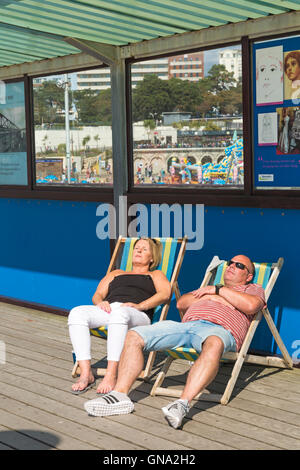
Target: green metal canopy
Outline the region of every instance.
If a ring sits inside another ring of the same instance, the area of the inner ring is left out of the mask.
[[[82,41],[88,41],[115,46],[125,46],[157,38],[161,38],[223,25],[257,19],[271,15],[279,15],[300,9],[300,0],[289,1],[281,0],[200,0],[76,0],[0,0],[0,67],[80,53],[80,49],[66,42],[67,38]]]

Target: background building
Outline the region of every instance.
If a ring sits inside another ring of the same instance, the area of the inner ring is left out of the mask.
[[[242,74],[242,61],[241,50],[239,49],[227,49],[219,52],[219,63],[220,65],[224,65],[227,71],[229,72],[233,72],[234,76],[234,77],[238,82],[240,78],[241,80]]]
[[[143,80],[146,75],[153,74],[157,75],[161,80],[167,80],[173,77],[191,81],[197,81],[204,77],[204,56],[203,52],[197,52],[199,53],[176,55],[176,56],[161,58],[135,63],[131,67],[132,87],[135,88],[138,83]],[[103,68],[79,72],[77,74],[77,89],[80,90],[88,88],[95,90],[103,90],[111,87],[110,77],[110,72],[108,67]]]
[[[204,52],[197,52],[199,53],[177,55],[170,57],[168,61],[169,69],[168,74],[169,78],[179,78],[183,80],[196,81],[204,77]]]
[[[141,81],[142,81],[145,75],[154,74],[164,80],[168,80],[168,71],[169,69],[168,58],[161,58],[132,64],[131,68],[132,86],[134,87]],[[100,68],[102,69],[97,69],[81,72],[77,74],[77,89],[80,90],[88,88],[94,90],[102,90],[110,88],[111,85],[109,68]]]

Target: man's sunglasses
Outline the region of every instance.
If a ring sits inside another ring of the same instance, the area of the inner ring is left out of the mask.
[[[240,262],[232,261],[234,260],[229,260],[228,262],[227,260],[227,265],[229,266],[233,264],[235,264],[236,267],[241,270],[247,269],[248,272],[250,273],[250,272],[246,265]]]

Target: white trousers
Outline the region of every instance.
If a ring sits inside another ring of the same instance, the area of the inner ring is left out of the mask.
[[[68,317],[69,333],[77,361],[82,360],[91,360],[91,349],[90,328],[97,328],[101,326],[107,326],[108,331],[107,348],[107,360],[112,361],[119,361],[128,329],[137,326],[149,325],[151,323],[149,317],[144,313],[132,307],[124,306],[118,302],[110,304],[111,310],[110,314],[95,305],[85,305],[76,307],[71,310]]]

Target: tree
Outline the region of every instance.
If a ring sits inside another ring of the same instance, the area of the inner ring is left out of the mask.
[[[144,127],[149,130],[148,137],[151,133],[151,131],[152,131],[156,128],[156,124],[154,120],[152,119],[148,119],[144,121]]]
[[[82,140],[82,144],[84,148],[84,152],[86,156],[86,148],[87,144],[90,140],[90,136],[85,136]]]
[[[230,88],[230,90],[225,91],[221,92],[221,99],[220,112],[223,114],[227,114],[234,115],[236,114],[241,115],[243,110],[242,105],[242,88],[241,84],[240,84],[235,87]]]
[[[132,104],[133,120],[134,122],[149,119],[155,115],[155,119],[161,119],[163,112],[173,111],[173,103],[170,94],[168,81],[159,79],[155,74],[150,74],[144,77],[143,81],[140,82],[133,91],[132,96]]]
[[[168,82],[170,95],[173,105],[172,111],[190,112],[193,114],[195,114],[197,110],[197,106],[201,103],[203,98],[201,96],[200,90],[197,83],[186,80],[182,80],[178,78],[171,78]]]
[[[87,89],[85,90],[78,90],[74,92],[74,99],[76,107],[78,114],[78,123],[81,125],[91,124],[92,125],[100,124],[105,125],[111,125],[112,121],[111,98],[111,90],[109,89],[104,90],[100,91],[96,90]]]
[[[133,93],[133,121],[144,120],[155,118],[156,120],[161,118],[163,112],[177,111],[180,112],[188,112],[197,117],[212,116],[219,113],[228,114],[240,114],[242,105],[241,85],[236,82],[232,73],[227,71],[223,65],[213,65],[209,71],[207,77],[194,82],[177,78],[172,78],[169,80],[162,80],[155,75],[147,75],[137,86]]]
[[[218,100],[217,96],[208,91],[204,95],[203,93],[203,98],[202,102],[197,105],[196,110],[197,108],[197,113],[203,117],[204,117],[211,114],[212,110],[218,106]]]
[[[227,71],[223,65],[213,65],[205,78],[198,82],[200,93],[203,99],[197,106],[198,113],[204,117],[207,116],[212,116],[215,114],[241,114],[242,110],[242,92],[241,83],[238,83],[234,78],[233,73]]]
[[[34,88],[34,123],[35,125],[59,123],[63,123],[65,118],[63,112],[65,108],[64,90],[56,85],[56,81],[49,81],[42,82],[42,85],[38,88]],[[70,111],[72,106],[71,101],[71,92],[69,95]]]
[[[236,85],[236,81],[232,72],[227,71],[224,65],[218,65],[216,64],[211,67],[205,80],[209,83],[209,91],[212,93],[217,93],[226,90],[230,89]]]
[[[98,151],[98,143],[100,139],[99,134],[97,134],[94,136],[94,140],[96,141],[96,147]]]
[[[89,124],[95,122],[97,114],[97,98],[98,92],[90,89],[80,90],[74,91],[74,98],[75,104],[78,114],[78,124]]]
[[[111,90],[110,88],[100,92],[97,102],[98,110],[99,122],[103,123],[103,125],[112,125],[112,107],[111,94]]]

